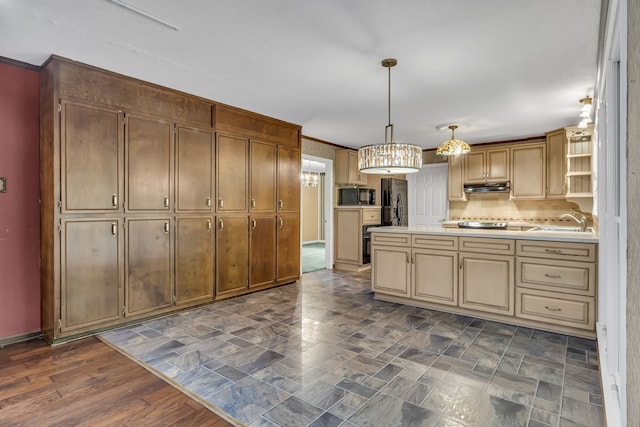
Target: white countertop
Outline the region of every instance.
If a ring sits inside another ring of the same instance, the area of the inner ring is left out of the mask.
[[[393,233],[426,234],[456,236],[498,238],[528,240],[539,240],[573,242],[592,243],[598,243],[598,235],[590,231],[584,232],[564,232],[538,231],[489,230],[487,229],[467,229],[451,228],[416,226],[410,227],[390,226],[370,228],[369,230],[374,233]]]

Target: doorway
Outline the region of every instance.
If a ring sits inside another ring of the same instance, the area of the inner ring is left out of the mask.
[[[302,154],[301,221],[301,268],[303,273],[324,269],[331,269],[333,256],[332,222],[333,212],[333,160]]]

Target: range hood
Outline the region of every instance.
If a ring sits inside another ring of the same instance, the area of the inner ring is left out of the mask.
[[[510,192],[510,181],[502,182],[480,184],[464,184],[464,193],[479,193],[502,192]]]

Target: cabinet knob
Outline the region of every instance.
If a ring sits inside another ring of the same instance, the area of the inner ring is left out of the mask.
[[[211,220],[207,220],[207,231],[209,231],[209,233],[212,229],[211,224]]]
[[[280,200],[278,202],[278,207],[279,209],[283,209],[283,202],[284,201]]]
[[[113,194],[112,197],[112,205],[113,207],[117,207],[118,202],[118,198],[116,194]]]
[[[550,306],[544,306],[544,308],[550,311],[554,311],[557,312],[562,310],[561,308]]]
[[[169,206],[169,197],[164,197],[164,199],[163,204],[165,208],[168,208]]]
[[[206,207],[209,208],[211,207],[211,197],[207,197],[206,200]]]
[[[283,228],[284,222],[282,218],[280,218],[279,221],[279,227],[282,228]]]
[[[555,279],[561,279],[562,277],[563,276],[557,275],[556,275],[545,273],[545,277]]]
[[[257,225],[257,223],[256,219],[252,219],[252,229],[256,229]]]
[[[169,233],[169,222],[167,221],[165,221],[164,226],[164,231],[165,233]]]
[[[256,203],[255,199],[252,198],[251,201],[251,208],[255,208],[256,207]]]
[[[219,230],[223,230],[224,227],[223,220],[219,220]]]
[[[111,231],[113,236],[116,236],[117,234],[117,222],[116,224],[115,222],[111,224]]]
[[[220,197],[219,200],[219,208],[223,208],[224,206],[224,202],[222,197]]]

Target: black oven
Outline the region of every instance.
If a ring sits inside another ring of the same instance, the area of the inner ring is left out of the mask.
[[[371,228],[378,227],[382,226],[379,224],[371,225],[363,225],[362,232],[362,264],[370,264],[371,260],[371,234],[369,230]]]

